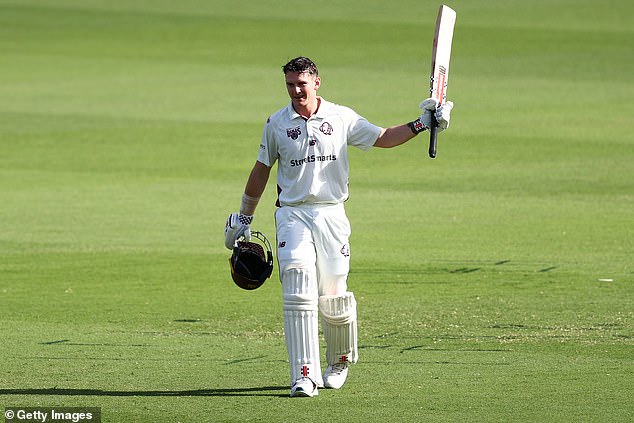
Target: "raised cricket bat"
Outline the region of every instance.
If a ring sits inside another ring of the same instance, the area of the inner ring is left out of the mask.
[[[448,83],[449,69],[452,41],[456,16],[456,11],[445,5],[441,5],[437,17],[433,44],[430,83],[430,96],[437,99],[440,105],[446,101],[446,94]],[[429,157],[436,158],[437,136],[437,122],[432,115],[432,125],[430,131]]]

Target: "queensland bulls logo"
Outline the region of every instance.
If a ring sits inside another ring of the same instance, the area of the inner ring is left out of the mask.
[[[326,135],[330,135],[333,133],[333,129],[332,125],[327,122],[324,122],[319,128],[320,131]]]
[[[301,134],[301,130],[300,127],[295,127],[297,128],[287,128],[286,132],[288,137],[296,141]]]

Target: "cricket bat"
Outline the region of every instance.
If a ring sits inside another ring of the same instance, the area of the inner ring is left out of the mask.
[[[456,16],[456,11],[445,5],[441,5],[437,17],[433,44],[430,83],[430,96],[438,100],[439,105],[443,104],[446,100],[446,94],[448,83],[449,69],[452,41]],[[430,131],[429,158],[436,158],[437,136],[437,123],[435,117],[432,115],[432,124]]]

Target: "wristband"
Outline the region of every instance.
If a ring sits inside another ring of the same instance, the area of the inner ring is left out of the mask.
[[[429,128],[421,121],[420,117],[415,120],[407,124],[411,131],[416,135],[424,131]]]

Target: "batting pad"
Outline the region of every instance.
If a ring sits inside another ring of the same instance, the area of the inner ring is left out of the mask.
[[[319,297],[318,303],[323,319],[323,331],[325,340],[327,345],[326,352],[327,364],[332,365],[341,362],[357,363],[358,357],[357,322],[356,301],[352,292],[347,292],[342,295],[327,295]]]
[[[302,377],[309,377],[319,386],[323,386],[320,364],[318,321],[318,302],[317,283],[315,274],[300,268],[283,270],[281,278],[283,287],[284,328],[286,342],[290,365],[291,386],[298,379]]]

